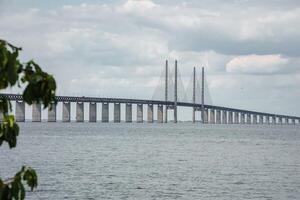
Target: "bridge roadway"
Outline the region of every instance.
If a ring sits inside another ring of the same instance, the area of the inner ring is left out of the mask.
[[[170,101],[152,100],[138,99],[116,98],[105,98],[93,97],[89,97],[81,96],[83,97],[69,96],[56,96],[57,101],[60,102],[77,102],[98,103],[122,103],[127,104],[125,103],[136,104],[143,104],[162,105],[166,105],[173,106],[174,102]],[[205,104],[204,107],[207,109],[221,110],[234,112],[245,113],[256,115],[270,116],[283,118],[287,118],[291,119],[300,120],[300,117],[294,116],[284,115],[278,114],[253,111],[241,109],[232,108],[220,106],[208,105]],[[23,99],[22,95],[18,94],[0,94],[0,96],[3,96],[10,100],[15,101],[23,101]],[[195,104],[187,102],[177,102],[178,107],[179,106],[186,107],[190,107],[201,108],[201,104]]]

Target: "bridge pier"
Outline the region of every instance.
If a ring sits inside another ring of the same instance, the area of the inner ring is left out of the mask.
[[[48,122],[56,122],[56,110],[57,112],[56,108],[56,104],[52,103],[51,106],[52,107],[50,111],[50,108],[48,108]]]
[[[292,122],[292,124],[295,125],[296,123],[296,121],[293,117]],[[286,122],[286,124],[287,124],[287,123]]]
[[[39,103],[33,103],[32,106],[32,122],[41,122],[41,104]]]
[[[102,123],[106,123],[109,122],[109,103],[105,102],[103,102],[102,105],[102,121],[101,119]]]
[[[245,124],[245,113],[241,113],[241,118],[240,122],[241,124]]]
[[[281,125],[283,124],[282,117],[278,117],[278,124]]]
[[[153,123],[153,104],[148,104],[147,111],[147,122],[149,123]]]
[[[222,110],[222,124],[227,124],[227,111],[226,110]]]
[[[77,102],[76,105],[76,121],[79,122],[84,122],[84,102]]]
[[[120,123],[121,122],[121,118],[120,120],[121,116],[120,103],[114,103],[114,123]]]
[[[70,121],[71,117],[71,112],[70,114],[71,108],[70,110],[71,106],[70,108],[71,103],[69,102],[63,102],[62,109],[62,121],[65,122],[70,122],[71,120]]]
[[[125,118],[125,122],[130,123],[132,122],[132,104],[130,103],[126,103],[126,107]]]
[[[210,109],[210,118],[209,123],[211,124],[215,124],[215,110],[214,109]]]
[[[203,115],[203,120],[202,118],[203,123],[208,123],[208,109],[206,108],[205,107]],[[202,111],[201,110],[201,112],[202,112]]]
[[[262,124],[264,123],[263,119],[263,115],[259,115],[259,120],[258,118],[259,122],[257,123]]]
[[[221,112],[222,111],[218,110],[216,112],[216,122],[217,124],[221,124]]]
[[[228,124],[233,124],[233,112],[232,111],[228,111]]]
[[[257,114],[253,114],[252,117],[253,115],[253,124],[257,124]]]
[[[97,104],[94,102],[90,102],[89,105],[89,122],[97,122]]]
[[[285,124],[289,124],[289,118],[286,117],[285,120]],[[291,118],[291,120],[292,120],[292,119]]]
[[[163,105],[158,104],[157,107],[157,122],[159,123],[163,123]]]
[[[272,116],[272,124],[275,125],[276,123],[276,116]]]
[[[251,124],[251,114],[249,113],[245,114],[247,115],[247,124]]]
[[[137,122],[139,123],[143,123],[143,104],[137,104]]]
[[[270,116],[267,115],[266,118],[266,124],[270,124]]]
[[[240,122],[239,117],[239,112],[236,112],[235,110],[234,115],[234,122],[232,123],[237,124],[241,123]]]
[[[16,101],[16,122],[25,122],[25,102],[23,101]]]

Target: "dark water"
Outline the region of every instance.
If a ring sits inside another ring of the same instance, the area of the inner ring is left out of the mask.
[[[37,191],[33,193],[27,192],[27,199],[189,199],[300,199],[300,127],[284,126],[218,126],[185,123],[173,124],[130,124],[48,123],[26,123],[21,125],[21,135],[16,149],[11,150],[5,145],[0,147],[0,173],[1,177],[12,175],[24,164],[32,166],[39,172],[39,185]]]

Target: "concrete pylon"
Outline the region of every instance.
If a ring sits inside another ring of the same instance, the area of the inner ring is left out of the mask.
[[[157,105],[157,122],[159,123],[163,123],[163,105],[159,105],[161,104]]]
[[[120,103],[114,103],[114,123],[120,123],[121,121],[121,114]]]
[[[93,102],[90,102],[89,105],[89,122],[97,122],[97,103]]]
[[[201,96],[201,114],[202,122],[205,123],[207,122],[203,119],[205,119],[205,111],[204,102],[205,104],[204,99],[204,87],[205,89],[204,85],[205,81],[204,80],[204,67],[202,67],[202,81]]]
[[[167,103],[168,99],[168,60],[166,60],[165,67],[165,100]],[[165,117],[164,122],[167,123],[168,121],[168,107],[166,104],[165,109]]]
[[[32,122],[41,122],[41,104],[39,103],[33,103],[32,106]]]
[[[71,120],[70,121],[71,117],[71,111],[70,107],[71,108],[70,104],[72,103],[68,102],[63,102],[62,115],[62,121],[65,122],[70,122]]]
[[[143,104],[137,104],[137,122],[139,123],[143,123]]]
[[[276,124],[276,116],[272,116],[272,124]]]
[[[239,116],[239,112],[236,112],[235,110],[234,115],[234,122],[232,123],[237,124],[241,123],[240,122]]]
[[[56,108],[56,104],[54,103],[52,103],[51,106],[51,111],[49,107],[48,109],[48,122],[56,122],[56,110],[57,112]]]
[[[270,124],[270,118],[267,114],[267,116],[265,116],[266,120],[266,124]]]
[[[214,109],[210,109],[210,119],[209,123],[211,124],[215,124],[215,110]]]
[[[103,103],[102,104],[102,120],[100,120],[104,123],[110,122],[109,121],[109,103],[105,102]]]
[[[205,118],[202,119],[203,123],[208,123],[208,110],[206,107],[204,110],[203,117]]]
[[[76,105],[76,122],[84,122],[84,103],[82,102],[77,102]]]
[[[253,114],[253,124],[257,124],[257,114]]]
[[[221,124],[221,112],[222,111],[218,110],[216,112],[216,122],[217,124]]]
[[[127,103],[126,105],[125,120],[127,123],[131,123],[132,121],[132,104],[131,103]]]
[[[292,122],[292,124],[295,125],[296,123],[296,121],[293,117]],[[286,123],[287,125],[287,122]]]
[[[249,113],[247,113],[247,124],[251,124],[251,114]]]
[[[16,111],[15,113],[16,117],[16,121],[19,122],[25,122],[25,102],[21,101],[16,101]]]
[[[288,124],[289,124],[289,118],[284,118],[286,119],[285,123]]]
[[[228,113],[228,124],[233,124],[233,113],[234,112],[230,111]]]
[[[241,124],[245,124],[245,113],[241,113],[241,117],[240,122]]]
[[[264,115],[259,115],[259,124],[263,124],[264,123],[263,116]]]
[[[281,125],[282,125],[282,117],[278,117],[278,124]]]
[[[193,97],[193,104],[195,104],[195,100],[196,94],[195,95],[196,91],[196,69],[194,66],[193,71],[193,95],[192,93]],[[192,122],[195,123],[195,114],[196,110],[194,106],[193,105],[192,112]]]
[[[147,122],[149,123],[153,123],[153,104],[148,104],[147,111]]]
[[[226,110],[222,110],[221,114],[222,116],[222,124],[227,124],[227,111]]]
[[[174,123],[177,123],[177,60],[175,60],[175,74],[174,89],[174,109],[173,107],[174,111]]]

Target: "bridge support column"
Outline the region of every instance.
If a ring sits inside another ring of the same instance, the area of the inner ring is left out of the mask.
[[[149,123],[153,123],[153,104],[148,104],[147,111],[147,122]]]
[[[159,123],[163,123],[163,105],[157,105],[157,122]]]
[[[234,122],[232,123],[237,124],[241,123],[240,122],[239,117],[239,112],[236,112],[235,110],[234,115]]]
[[[251,114],[249,113],[247,113],[247,124],[251,124]]]
[[[143,123],[143,104],[137,104],[137,122],[139,123]]]
[[[245,113],[241,113],[241,123],[240,121],[241,124],[245,124]]]
[[[270,117],[268,116],[266,116],[266,124],[270,124]]]
[[[230,111],[228,113],[228,123],[231,124],[233,123],[233,113],[234,112]]]
[[[257,124],[257,114],[253,114],[253,124]]]
[[[227,124],[227,111],[226,110],[222,110],[222,124]]]
[[[217,124],[221,124],[221,112],[222,111],[218,110],[216,112],[216,122]]]
[[[214,109],[210,109],[210,119],[209,123],[211,124],[215,124],[215,110]]]
[[[278,117],[278,124],[281,125],[282,125],[282,117]]]
[[[272,124],[276,124],[276,116],[272,116]]]
[[[70,104],[72,103],[68,102],[63,102],[62,109],[62,121],[64,122],[68,122],[72,121],[70,120],[71,116],[70,118],[71,115],[70,110],[71,112],[70,107],[71,109]]]
[[[82,102],[77,102],[76,105],[76,121],[79,122],[84,122],[84,103]]]
[[[208,110],[206,107],[204,110],[204,114],[201,116],[205,117],[201,120],[203,120],[203,123],[208,123]]]
[[[56,104],[52,103],[51,106],[51,111],[49,107],[48,109],[48,122],[56,122],[56,110],[57,112],[56,108]]]
[[[33,103],[32,106],[32,122],[41,122],[41,104],[39,103]]]
[[[126,106],[125,120],[127,123],[131,123],[132,121],[132,104],[131,103],[127,103]]]
[[[114,123],[120,123],[121,121],[120,117],[121,117],[120,103],[114,103]]]
[[[263,120],[263,115],[259,115],[259,124],[263,124],[264,123]]]
[[[105,102],[103,103],[102,104],[102,120],[100,120],[104,123],[110,122],[109,121],[109,103]]]
[[[285,123],[288,124],[289,124],[289,118],[285,118]]]
[[[292,120],[292,124],[295,125],[296,123],[294,117]],[[287,125],[287,122],[286,123]]]
[[[194,124],[196,120],[195,115],[196,110],[194,106],[192,109],[192,121]]]
[[[90,102],[89,105],[89,122],[97,122],[97,104],[94,102]]]
[[[25,102],[21,101],[16,101],[16,121],[19,122],[25,122]]]

